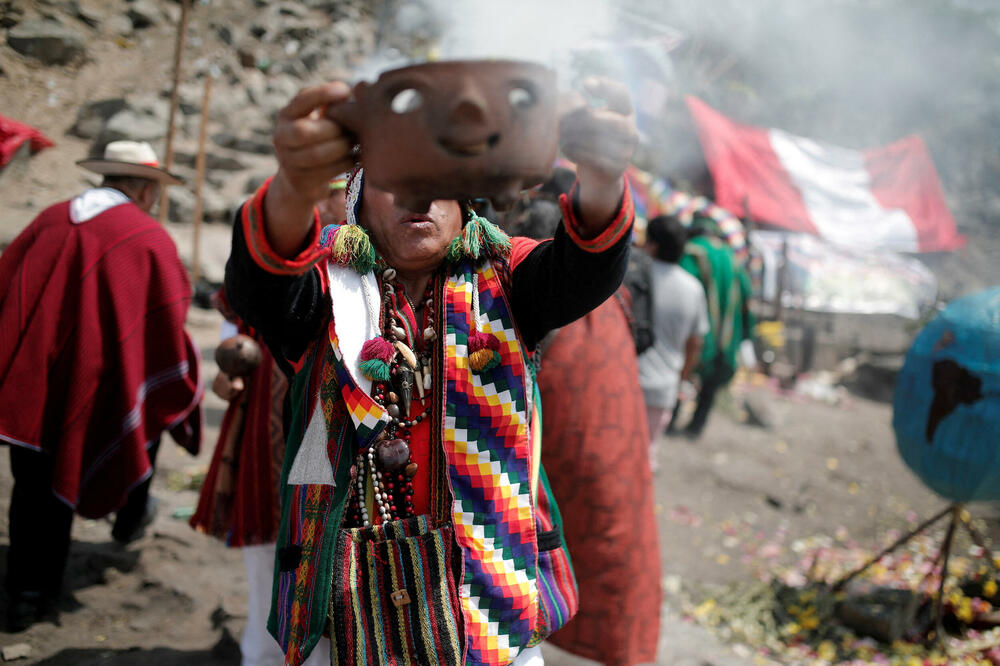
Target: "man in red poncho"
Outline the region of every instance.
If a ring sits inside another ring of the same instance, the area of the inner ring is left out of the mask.
[[[58,596],[68,555],[73,512],[92,519],[119,511],[112,536],[124,544],[137,537],[150,517],[148,494],[156,448],[165,429],[193,454],[198,451],[200,432],[198,353],[183,328],[192,291],[172,238],[148,213],[160,195],[162,184],[182,182],[159,166],[150,144],[122,141],[108,144],[104,158],[79,161],[80,165],[105,176],[102,185],[44,210],[0,256],[0,439],[10,445],[14,486],[10,508],[7,580],[9,630],[21,630],[39,618]]]

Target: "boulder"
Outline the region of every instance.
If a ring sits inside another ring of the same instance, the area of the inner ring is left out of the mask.
[[[246,164],[234,157],[207,152],[206,157],[206,170],[229,171],[241,171],[247,168]],[[196,166],[196,155],[192,153],[183,151],[175,151],[174,158],[177,163],[192,168]]]
[[[166,133],[166,123],[159,119],[149,115],[138,113],[134,110],[127,108],[116,114],[107,122],[99,136],[99,141],[102,151],[104,145],[112,141],[126,139],[130,140],[154,142],[165,137]]]
[[[133,29],[133,23],[127,16],[116,14],[108,18],[105,24],[107,31],[114,35],[127,36],[132,35]]]
[[[53,22],[32,20],[22,22],[9,30],[7,38],[8,43],[14,50],[23,55],[34,58],[48,65],[60,65],[69,63],[86,55],[84,40],[77,32]]]
[[[0,651],[0,657],[5,662],[17,660],[30,657],[32,650],[32,646],[27,643],[18,643],[5,646]]]
[[[220,132],[212,135],[211,140],[221,147],[233,149],[238,151],[264,155],[268,155],[273,154],[273,146],[270,141],[266,141],[253,138],[242,138],[228,132]]]
[[[23,20],[24,12],[23,7],[18,6],[10,2],[0,2],[0,28],[4,29],[14,27]]]
[[[314,22],[307,20],[286,23],[278,33],[278,42],[283,44],[292,41],[304,42],[315,38],[317,34],[317,29]]]
[[[236,206],[223,196],[213,189],[203,187],[202,193],[203,213],[203,220],[207,223],[228,223],[232,221]]]
[[[138,114],[153,117],[160,121],[165,125],[169,116],[169,100],[162,98],[154,93],[148,93],[137,95],[130,95],[128,98],[128,106]]]
[[[327,12],[332,12],[336,10],[338,5],[343,1],[341,0],[304,0],[303,4],[308,8],[315,9]]]
[[[269,171],[267,172],[263,172],[251,174],[248,178],[244,187],[244,193],[249,195],[254,193],[273,173]]]
[[[188,223],[192,221],[194,209],[195,198],[193,192],[185,186],[174,186],[167,189],[168,203],[168,220],[174,222],[183,222]]]
[[[69,131],[71,135],[87,139],[93,139],[99,136],[107,120],[126,108],[127,104],[124,98],[110,98],[87,103],[78,109],[76,121]]]
[[[287,0],[278,4],[277,11],[279,15],[290,16],[301,19],[304,19],[308,17],[308,8],[302,6],[297,2],[289,2]]]
[[[71,0],[67,5],[67,10],[71,15],[92,28],[97,28],[101,23],[103,16],[92,3],[84,0],[82,4],[79,0]]]
[[[154,26],[162,19],[162,14],[156,2],[152,0],[134,0],[130,5],[126,15],[131,21],[134,29],[139,30]]]
[[[234,43],[234,36],[231,26],[221,25],[216,27],[216,31],[221,41],[228,46],[232,46]]]

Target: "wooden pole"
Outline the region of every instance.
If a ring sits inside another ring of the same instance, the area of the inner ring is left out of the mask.
[[[196,165],[195,198],[193,217],[192,277],[192,282],[196,285],[201,276],[200,254],[201,240],[201,230],[203,214],[203,201],[202,192],[206,162],[206,144],[207,124],[209,116],[209,107],[212,81],[213,77],[210,73],[206,73],[202,106]]]
[[[956,527],[959,521],[959,514],[962,507],[956,504],[951,510],[951,518],[942,549],[943,554],[942,563],[941,577],[935,602],[935,630],[933,643],[939,645],[943,643],[942,637],[943,631],[943,595],[948,575],[949,560]]]
[[[175,127],[175,119],[179,104],[179,90],[182,60],[187,28],[190,0],[181,0],[181,15],[176,36],[171,101],[168,118],[164,167],[168,171],[172,169],[174,155],[173,146]],[[167,220],[169,202],[167,187],[164,187],[160,202],[159,213],[159,221],[164,224]]]
[[[857,569],[846,575],[834,584],[832,589],[836,592],[841,590],[852,580],[858,575],[866,570],[884,557],[928,528],[932,525],[950,514],[954,514],[956,505],[950,505],[925,521],[914,529],[898,538],[894,543],[887,547],[870,559],[863,565]]]
[[[783,305],[782,298],[787,278],[788,266],[788,236],[786,232],[783,236],[780,262],[776,279],[776,291],[773,306],[772,318],[776,321],[782,321],[783,311]]]

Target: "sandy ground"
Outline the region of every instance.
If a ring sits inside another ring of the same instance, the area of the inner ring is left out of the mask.
[[[905,470],[894,448],[888,405],[851,397],[839,407],[780,396],[765,387],[744,388],[767,402],[776,423],[771,431],[743,425],[733,417],[740,394],[719,408],[700,442],[663,438],[660,443],[661,470],[656,478],[665,596],[659,664],[751,664],[706,631],[681,619],[674,590],[697,591],[701,585],[751,579],[760,567],[738,556],[756,538],[783,539],[786,544],[800,537],[837,534],[839,528],[865,544],[942,505]],[[206,444],[198,458],[191,457],[171,443],[162,449],[153,492],[162,502],[158,516],[144,538],[124,550],[111,543],[109,522],[75,520],[66,594],[59,616],[15,635],[0,633],[0,647],[23,642],[32,646],[31,657],[20,664],[239,664],[237,640],[243,627],[246,604],[241,553],[190,529],[181,515],[196,504],[197,491],[188,487],[190,478],[207,467],[225,404],[209,392],[205,397]],[[203,376],[214,377],[213,351],[221,318],[213,312],[192,310],[188,325],[204,355]],[[6,455],[0,458],[0,556],[7,548],[6,508],[12,481]],[[584,663],[554,649],[547,649],[548,662],[557,666]]]

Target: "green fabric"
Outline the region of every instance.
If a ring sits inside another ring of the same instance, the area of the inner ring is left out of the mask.
[[[699,236],[688,242],[679,265],[701,282],[705,290],[709,313],[710,330],[704,339],[704,345],[698,370],[699,374],[711,373],[717,362],[731,376],[735,372],[739,347],[742,341],[750,338],[754,325],[753,316],[749,309],[751,286],[749,277],[744,267],[736,261],[732,252],[721,240],[708,236]]]
[[[292,380],[289,394],[291,415],[281,476],[281,506],[287,506],[297,486],[287,484],[288,476],[302,442],[305,428],[311,414],[305,413],[304,407],[315,405],[315,401],[309,399],[308,393],[314,371],[321,371],[325,354],[333,354],[329,347],[322,344],[315,344],[308,355],[308,360]],[[313,593],[313,609],[309,621],[308,636],[302,647],[303,654],[308,655],[322,637],[327,621],[332,585],[334,547],[339,529],[325,529],[323,537],[322,557],[316,562],[316,576]],[[356,453],[356,442],[349,420],[340,424],[341,432],[331,431],[330,436],[335,437],[344,445],[349,442],[355,447],[340,456],[337,468],[334,472],[335,488],[327,524],[339,527],[351,487],[350,469]],[[278,640],[278,626],[277,609],[274,602],[279,599],[280,565],[277,555],[287,543],[289,512],[283,510],[275,551],[275,574],[272,586],[272,603],[267,622],[267,630]],[[335,385],[326,389],[339,391]]]

